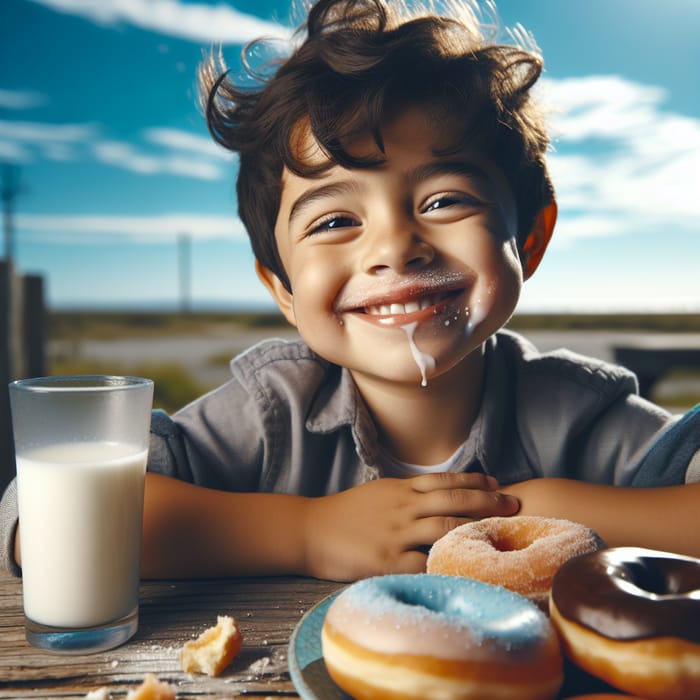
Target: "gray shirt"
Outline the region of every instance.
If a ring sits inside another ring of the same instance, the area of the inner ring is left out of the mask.
[[[153,413],[148,470],[208,487],[239,492],[272,492],[316,496],[331,494],[383,475],[376,429],[348,371],[322,359],[300,341],[268,340],[257,345],[231,361],[232,379],[170,417],[158,410]],[[607,484],[630,485],[653,442],[675,422],[670,414],[638,396],[635,376],[625,369],[563,350],[542,354],[521,336],[503,330],[488,340],[485,347],[485,376],[481,408],[468,438],[450,463],[453,471],[481,471],[495,476],[502,485],[539,477],[562,477]],[[15,481],[8,488],[0,506],[1,543],[0,564],[18,573],[11,560],[11,548],[17,519]]]
[[[154,416],[149,469],[212,488],[240,491],[280,492],[316,496],[333,493],[381,475],[381,458],[375,426],[347,370],[324,361],[300,341],[288,342],[271,340],[254,347],[231,362],[232,380],[169,418],[163,414]],[[478,470],[495,476],[502,485],[542,476],[564,477],[609,484],[628,484],[640,459],[658,433],[673,420],[668,413],[638,396],[635,376],[624,369],[563,350],[542,355],[521,336],[503,331],[487,341],[485,353],[485,380],[481,409],[468,437],[452,467],[455,471]]]

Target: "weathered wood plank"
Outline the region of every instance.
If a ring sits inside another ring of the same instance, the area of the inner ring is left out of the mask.
[[[90,691],[106,686],[113,697],[125,696],[129,689],[138,685],[149,672],[178,687],[178,698],[231,698],[243,695],[247,698],[297,697],[287,669],[287,647],[290,635],[301,616],[318,601],[338,588],[339,584],[300,578],[277,578],[187,581],[147,582],[142,583],[139,629],[135,637],[122,647],[100,654],[80,656],[61,656],[48,654],[32,647],[25,642],[21,601],[21,581],[0,575],[0,698],[50,697],[63,698],[82,698]],[[240,654],[218,679],[183,673],[179,665],[179,650],[182,644],[215,623],[217,614],[231,614],[239,622],[244,638],[244,645]]]

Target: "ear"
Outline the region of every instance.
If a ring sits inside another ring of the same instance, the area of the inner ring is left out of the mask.
[[[532,230],[526,239],[521,250],[521,256],[524,275],[524,279],[529,279],[534,273],[541,261],[552,235],[556,221],[558,211],[556,202],[553,199],[552,202],[545,206],[539,213]]]
[[[277,304],[280,310],[290,324],[296,327],[296,323],[293,302],[293,295],[285,286],[278,276],[269,269],[256,260],[255,265],[257,274],[259,278],[268,290]]]

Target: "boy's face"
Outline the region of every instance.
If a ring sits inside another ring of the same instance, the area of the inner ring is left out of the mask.
[[[426,365],[427,378],[449,372],[510,318],[518,299],[524,277],[516,243],[516,212],[512,193],[502,173],[472,149],[437,157],[434,152],[454,142],[449,124],[433,122],[418,108],[405,111],[383,131],[386,161],[378,167],[348,170],[335,165],[319,178],[304,178],[287,171],[283,172],[281,201],[275,229],[276,241],[293,293],[289,294],[268,270],[261,273],[285,314],[311,348],[330,361],[350,369],[358,381],[361,377],[416,384],[421,381],[420,363]],[[299,140],[306,156],[318,162],[327,160],[308,133]],[[351,144],[352,155],[377,155],[375,143],[368,137]]]

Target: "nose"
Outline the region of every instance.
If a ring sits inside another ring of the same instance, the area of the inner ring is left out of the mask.
[[[406,218],[392,223],[386,221],[367,237],[363,265],[365,271],[371,274],[381,274],[387,272],[400,274],[419,270],[432,262],[436,254],[432,245],[421,236]]]

